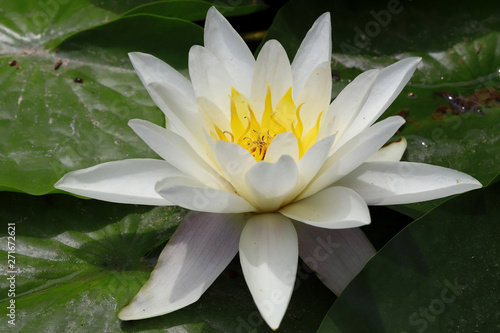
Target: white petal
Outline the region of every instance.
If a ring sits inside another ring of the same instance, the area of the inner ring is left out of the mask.
[[[358,227],[370,223],[370,216],[368,208],[364,200],[354,191],[348,188],[336,186],[328,188],[313,195],[305,199],[299,200],[284,207],[279,210],[280,213],[292,219],[321,228],[336,229]]]
[[[219,59],[209,50],[200,46],[195,45],[190,49],[189,56],[189,71],[195,93],[197,97],[205,97],[218,106],[229,118],[230,112],[230,101],[231,87],[235,87],[235,83],[227,72]]]
[[[225,177],[242,197],[249,199],[251,198],[248,191],[245,181],[245,175],[250,168],[257,163],[254,157],[244,148],[235,143],[220,140],[215,143],[215,147],[214,151],[221,169]]]
[[[224,17],[212,6],[207,13],[204,34],[204,46],[219,58],[221,63],[232,78],[236,84],[235,89],[249,97],[252,77],[255,64],[255,60],[251,52],[245,42]]]
[[[154,82],[167,83],[176,87],[180,93],[190,100],[194,101],[195,99],[194,91],[190,81],[172,67],[161,60],[151,55],[138,52],[129,53],[129,57],[138,75],[145,87],[147,87],[150,83]]]
[[[110,202],[133,204],[156,205],[173,205],[173,203],[160,196],[155,190],[155,185],[158,180],[171,176],[181,176],[182,172],[175,168],[171,165],[164,161],[153,159],[130,159],[121,161],[107,162],[85,169],[78,170],[68,173],[61,178],[54,186],[59,189],[79,195]]]
[[[318,172],[328,156],[328,154],[335,139],[335,135],[332,135],[321,140],[317,142],[307,150],[307,151],[300,160],[298,164],[299,169],[300,173],[300,181],[302,185],[306,185]]]
[[[206,126],[198,110],[195,98],[192,101],[181,94],[177,87],[166,83],[152,82],[147,87],[149,93],[154,101],[163,112],[167,120],[168,128],[187,140],[193,148],[200,150],[204,143],[203,131]]]
[[[324,118],[323,124],[320,130],[319,136],[322,137],[337,133],[337,140],[339,140],[345,131],[350,125],[355,118],[368,97],[371,90],[380,72],[378,69],[373,69],[365,72],[359,75],[341,91],[331,104]],[[335,146],[339,147],[342,146],[338,144]]]
[[[383,69],[377,79],[364,105],[346,133],[344,134],[345,138],[342,138],[345,142],[373,124],[394,100],[402,90],[413,74],[422,58],[406,58]]]
[[[212,125],[215,124],[223,131],[227,131],[231,132],[230,121],[227,114],[222,111],[217,105],[205,97],[200,97],[196,99],[202,114],[201,116],[205,119],[206,128],[201,132],[206,132],[215,131],[215,127]]]
[[[233,213],[252,212],[256,209],[243,198],[233,193],[205,186],[194,179],[186,177],[169,177],[158,182],[155,189],[161,196],[177,205],[190,210],[217,213]]]
[[[406,162],[366,162],[350,174],[339,181],[337,184],[351,188],[361,195],[368,205],[387,205],[412,203],[430,200],[461,193],[482,187],[478,181],[469,175],[455,170],[427,164]]]
[[[317,119],[321,112],[327,112],[331,98],[332,83],[330,61],[319,64],[307,79],[306,83],[295,101],[296,106],[304,103],[301,108],[300,113],[304,128],[304,133],[307,133],[310,129],[316,125]]]
[[[327,12],[320,16],[315,22],[304,38],[294,59],[292,65],[294,88],[294,97],[298,96],[305,84],[305,83],[309,76],[318,65],[324,62],[330,62],[332,52],[331,29],[330,14]]]
[[[269,40],[262,48],[258,56],[252,81],[251,94],[251,99],[255,107],[254,113],[259,121],[262,117],[265,99],[267,92],[267,85],[269,84],[271,91],[273,109],[281,98],[289,89],[293,84],[290,64],[286,53],[280,43],[275,40]]]
[[[294,222],[298,235],[300,256],[303,260],[318,276],[326,286],[334,292],[337,296],[341,294],[350,281],[358,274],[368,261],[376,252],[369,240],[359,228],[339,229],[324,229],[313,227],[302,223]]]
[[[394,116],[385,119],[377,123],[354,138],[345,144],[326,160],[318,174],[311,184],[301,196],[303,198],[313,194],[327,187],[336,181],[349,173],[363,163],[379,149],[398,129],[404,122],[403,118],[398,116]]]
[[[381,161],[393,161],[395,162],[400,161],[405,151],[407,146],[407,142],[405,138],[402,138],[389,144],[385,146],[380,149],[366,161],[368,162]]]
[[[248,220],[241,234],[239,249],[240,253],[240,260],[245,279],[255,302],[262,316],[268,325],[274,330],[278,328],[287,308],[294,287],[298,258],[298,243],[296,231],[292,223],[286,218],[279,214],[259,214]]]
[[[256,203],[258,209],[262,211],[273,211],[279,208],[288,196],[294,189],[297,185],[298,179],[298,168],[293,158],[287,155],[283,155],[276,163],[272,163],[261,161],[255,164],[246,174],[245,179],[247,187],[252,197],[251,201]]]
[[[299,176],[298,184],[292,193],[291,193],[286,201],[289,202],[293,201],[302,191],[316,175],[325,161],[332,145],[335,139],[334,135],[325,138],[317,142],[313,146],[312,145],[298,162]]]
[[[270,144],[265,156],[264,160],[268,162],[273,163],[277,162],[281,156],[286,155],[291,156],[297,163],[299,160],[299,154],[298,143],[296,138],[294,134],[290,132],[285,132],[277,135]]]
[[[149,145],[154,151],[168,162],[191,177],[197,179],[204,184],[211,187],[223,188],[227,189],[229,184],[221,177],[203,160],[200,157],[184,139],[176,134],[152,123],[138,119],[129,120],[129,126]]]
[[[239,237],[245,221],[241,215],[198,213],[190,213],[180,225],[160,255],[158,262],[149,279],[129,303],[119,312],[118,317],[123,320],[133,320],[154,317],[175,311],[197,301],[235,256],[238,250]]]

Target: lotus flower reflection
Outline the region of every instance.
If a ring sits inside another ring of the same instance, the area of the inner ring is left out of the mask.
[[[194,211],[181,224],[160,256],[150,278],[130,303],[121,310],[119,317],[124,320],[147,318],[172,312],[197,301],[238,252],[245,279],[260,313],[271,328],[277,329],[287,308],[293,289],[299,254],[333,292],[338,295],[374,253],[371,244],[357,227],[371,223],[367,205],[384,205],[417,202],[459,193],[481,187],[480,183],[464,173],[436,166],[399,161],[406,147],[404,140],[380,149],[405,121],[397,115],[374,123],[400,92],[418,65],[420,58],[404,59],[384,69],[367,70],[354,80],[331,102],[331,26],[328,12],[318,18],[306,36],[291,65],[282,46],[274,39],[266,43],[255,60],[247,46],[222,15],[213,8],[208,11],[204,36],[205,46],[193,46],[189,53],[189,80],[159,59],[144,53],[131,53],[130,58],[146,89],[168,119],[166,128],[138,119],[130,120],[129,125],[162,159],[132,159],[106,163],[66,174],[55,186],[69,192],[110,202],[157,205],[177,205]],[[318,246],[319,241],[335,244],[326,252]]]

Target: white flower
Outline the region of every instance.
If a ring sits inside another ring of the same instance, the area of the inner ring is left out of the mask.
[[[371,223],[367,205],[384,205],[417,202],[455,194],[481,187],[477,180],[461,172],[426,164],[399,162],[406,147],[404,140],[378,151],[405,121],[398,115],[373,124],[400,92],[418,65],[420,58],[404,59],[382,70],[371,70],[357,76],[331,104],[331,27],[329,13],[321,15],[307,34],[291,65],[282,46],[275,39],[266,43],[255,60],[245,43],[220,13],[211,7],[207,15],[205,30],[205,46],[193,46],[189,54],[189,80],[165,63],[150,55],[139,53],[130,54],[133,65],[149,93],[168,118],[166,129],[138,118],[128,124],[164,160],[134,159],[105,163],[65,175],[55,186],[60,189],[81,195],[111,202],[158,205],[178,205],[194,211],[181,224],[162,253],[150,278],[134,298],[118,315],[123,320],[147,318],[172,312],[196,301],[239,251],[244,276],[259,311],[271,328],[276,329],[282,320],[293,290],[299,254],[336,294],[340,293],[374,253],[370,243],[357,227]]]

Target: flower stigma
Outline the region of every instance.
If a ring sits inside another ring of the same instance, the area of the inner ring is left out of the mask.
[[[212,137],[216,140],[222,140],[236,143],[250,152],[254,158],[258,161],[264,160],[267,151],[274,138],[279,134],[286,132],[292,132],[297,139],[300,159],[304,154],[316,141],[318,134],[320,122],[323,111],[319,114],[315,125],[303,136],[304,129],[300,114],[300,110],[304,103],[296,106],[292,97],[292,88],[290,87],[273,109],[270,89],[268,84],[265,102],[264,109],[260,123],[258,120],[247,97],[232,88],[230,98],[230,130],[223,130],[214,123],[215,132],[211,132]]]

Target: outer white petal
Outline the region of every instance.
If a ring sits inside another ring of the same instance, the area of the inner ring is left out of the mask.
[[[323,13],[315,22],[303,40],[292,63],[292,67],[294,87],[294,98],[297,97],[303,88],[309,76],[318,65],[324,62],[330,62],[332,53],[331,30],[330,13]]]
[[[344,134],[341,139],[342,142],[345,142],[373,124],[394,100],[402,90],[413,74],[422,58],[406,58],[383,69],[377,79],[364,105],[348,130]]]
[[[387,145],[381,148],[373,155],[366,162],[381,161],[393,161],[395,162],[400,161],[407,147],[407,142],[404,137]]]
[[[216,213],[235,213],[252,212],[256,209],[243,198],[235,194],[226,191],[208,187],[192,178],[184,177],[170,177],[162,180],[157,183],[155,189],[161,196],[173,203],[184,208],[196,211]]]
[[[307,265],[314,271],[327,287],[333,291],[337,296],[341,294],[350,281],[357,275],[368,261],[376,252],[369,240],[359,228],[339,229],[331,229],[327,230],[307,225],[299,222],[294,223],[298,235],[300,256]]]
[[[448,196],[483,187],[478,181],[469,175],[455,170],[427,164],[406,162],[366,162],[354,171],[336,183],[351,188],[361,195],[368,205],[384,205],[414,203]]]
[[[321,228],[336,229],[349,228],[362,226],[370,223],[370,216],[368,208],[364,200],[354,191],[348,188],[336,186],[328,188],[309,197],[290,204],[280,209],[280,213],[292,219]]]
[[[315,126],[318,117],[321,112],[328,112],[331,96],[332,83],[330,61],[319,64],[316,68],[315,68],[307,79],[306,83],[295,101],[296,106],[304,103],[301,108],[300,113],[304,128],[304,133],[305,133]]]
[[[235,88],[246,96],[250,96],[250,87],[255,64],[255,60],[251,52],[245,42],[224,17],[212,6],[207,13],[204,34],[204,46],[218,57],[225,69],[233,79],[236,85]]]
[[[268,149],[264,160],[268,162],[273,163],[277,162],[281,156],[286,155],[291,156],[297,163],[299,160],[299,154],[298,143],[296,138],[294,134],[290,132],[285,132],[277,135],[270,144]]]
[[[131,204],[158,205],[175,205],[161,196],[155,191],[155,185],[157,181],[166,177],[175,176],[181,176],[183,173],[171,165],[164,161],[153,159],[130,159],[121,161],[107,162],[85,169],[70,172],[63,176],[54,186],[59,189],[79,195],[111,202]]]
[[[363,163],[371,156],[391,137],[404,122],[403,118],[398,116],[395,116],[384,119],[363,132],[345,144],[326,160],[319,172],[317,177],[312,181],[310,185],[300,197],[303,198],[311,195],[329,186],[339,179],[346,175]]]
[[[236,87],[235,83],[224,67],[220,60],[209,50],[200,46],[194,45],[189,52],[189,71],[195,93],[197,97],[205,97],[217,105],[229,118],[230,112],[230,101],[231,87]]]
[[[235,256],[238,250],[239,237],[245,221],[241,215],[198,213],[190,213],[180,225],[159,257],[158,262],[149,279],[131,301],[119,312],[118,317],[123,320],[131,320],[147,318],[157,316],[175,311],[197,301]]]
[[[331,104],[326,113],[320,130],[319,137],[322,137],[337,133],[337,141],[343,135],[344,131],[348,128],[359,112],[359,111],[364,104],[380,72],[378,69],[373,69],[365,72],[359,75],[341,91]],[[340,145],[336,145],[336,147],[340,147]]]
[[[192,148],[184,139],[176,134],[165,129],[150,122],[138,119],[129,120],[129,126],[147,143],[154,151],[168,162],[191,177],[197,179],[204,184],[211,187],[223,188],[227,189],[230,187],[225,180],[216,173]]]
[[[270,163],[261,161],[248,170],[245,177],[245,181],[249,192],[251,196],[251,201],[256,203],[257,207],[260,211],[274,211],[280,207],[289,195],[296,188],[298,181],[298,168],[293,158],[287,155],[283,155],[276,163]]]
[[[176,87],[181,94],[186,98],[192,101],[195,100],[194,90],[190,81],[172,67],[161,60],[151,55],[138,52],[129,53],[129,57],[138,75],[145,87],[147,87],[151,82],[167,83]]]
[[[258,120],[262,118],[267,90],[268,83],[271,89],[273,109],[277,103],[293,84],[291,68],[287,55],[280,43],[275,40],[269,40],[262,48],[257,58],[255,69],[252,81],[251,92],[251,100],[255,107],[254,112]]]
[[[241,234],[239,249],[240,253],[240,260],[245,279],[255,302],[263,318],[272,329],[277,329],[286,311],[294,287],[298,258],[298,243],[296,231],[291,221],[279,214],[259,214],[248,220]]]

